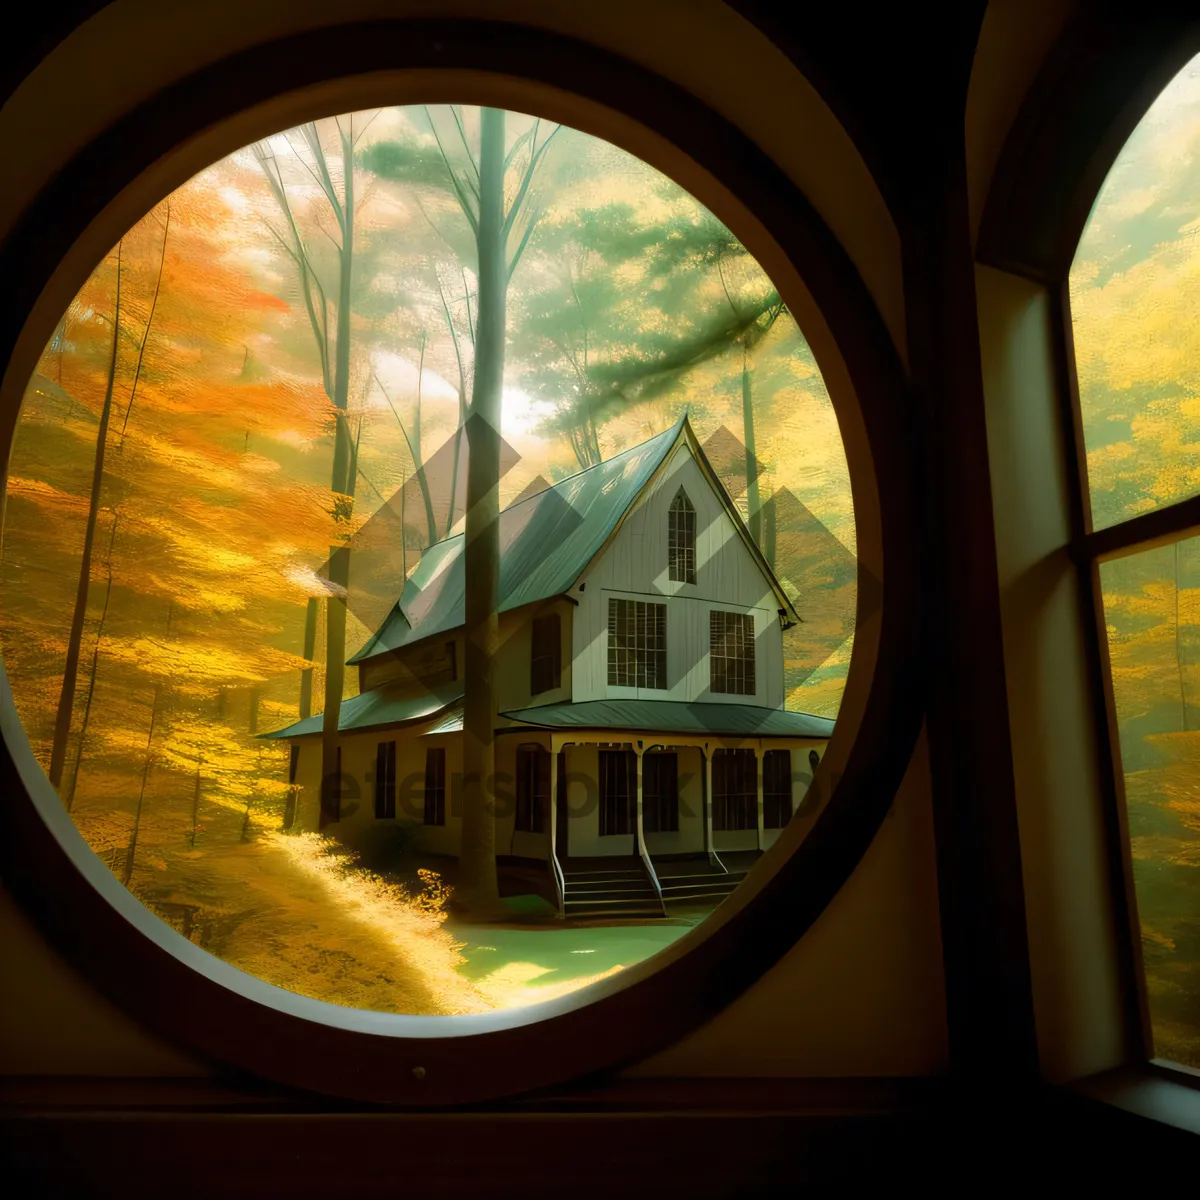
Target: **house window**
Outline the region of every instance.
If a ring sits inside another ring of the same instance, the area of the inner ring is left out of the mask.
[[[377,750],[375,772],[375,818],[380,819],[394,819],[396,814],[396,740],[378,743]]]
[[[559,613],[552,613],[532,619],[530,695],[535,695],[559,688],[561,684],[561,621]]]
[[[336,748],[335,766],[332,778],[323,780],[321,790],[321,824],[336,822],[341,819],[341,801],[344,788],[344,782],[342,770],[342,748],[339,744]]]
[[[674,753],[649,753],[643,756],[643,832],[675,832],[679,829],[678,755]]]
[[[668,520],[668,544],[669,580],[695,584],[695,568],[696,518],[695,509],[681,486],[670,506]]]
[[[753,749],[716,749],[713,756],[712,767],[713,792],[712,803],[713,830],[730,831],[757,829],[757,761]]]
[[[290,745],[288,779],[289,789],[286,801],[282,826],[283,830],[289,830],[294,823],[296,814],[297,794],[297,789],[296,785],[301,748],[299,744],[295,743]]]
[[[713,609],[710,614],[710,687],[713,692],[731,694],[754,695],[756,691],[754,615]]]
[[[441,747],[431,747],[426,753],[424,805],[423,824],[431,826],[444,826],[446,822],[445,815],[446,785],[446,750]]]
[[[516,804],[515,827],[517,832],[541,833],[544,829],[544,815],[548,810],[551,786],[551,755],[543,746],[518,746],[516,760]]]
[[[610,598],[608,617],[608,684],[615,686],[660,689],[666,689],[666,605],[658,603]]]
[[[791,751],[786,749],[771,749],[763,754],[763,787],[764,827],[770,829],[780,829],[786,826],[792,815]]]
[[[636,822],[636,754],[628,750],[599,750],[600,809],[599,814],[599,836],[632,835]]]

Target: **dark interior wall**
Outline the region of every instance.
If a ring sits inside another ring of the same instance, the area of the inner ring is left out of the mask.
[[[169,82],[240,48],[334,21],[405,14],[483,16],[550,28],[591,42],[669,77],[739,126],[787,172],[840,240],[869,291],[902,360],[912,363],[919,386],[945,404],[975,405],[973,427],[952,429],[932,451],[952,460],[960,433],[982,452],[989,510],[992,485],[985,470],[991,429],[984,430],[970,241],[986,185],[1026,82],[1032,78],[1069,5],[1012,0],[991,7],[964,3],[914,21],[910,11],[863,19],[845,6],[805,7],[706,0],[613,0],[603,5],[564,5],[548,0],[406,2],[267,0],[249,7],[230,0],[164,5],[144,0],[115,0],[79,26],[15,89],[0,111],[0,143],[9,148],[0,206],[1,237],[63,162],[119,116]],[[712,1023],[633,1071],[639,1075],[925,1075],[942,1072],[963,1035],[948,1026],[938,896],[949,884],[970,889],[934,847],[979,813],[935,805],[924,740],[891,813],[861,865],[814,928],[780,964]],[[210,1069],[150,1036],[109,1005],[41,940],[33,924],[5,897],[0,903],[0,933],[10,953],[0,987],[3,1069],[10,1074],[182,1075]],[[964,795],[977,783],[1004,788],[986,762],[1006,751],[1008,737],[993,737],[996,713],[1007,730],[1009,700],[998,656],[1003,616],[996,601],[984,686],[962,712],[975,723],[958,730],[943,706],[936,759]],[[1055,1006],[1043,984],[1044,1046],[1071,1042],[1078,996]],[[1117,1052],[1105,1028],[1097,1029],[1086,1051],[1059,1056],[1059,1075],[1109,1064]],[[1019,978],[999,1012],[998,1048],[1027,1042]],[[994,539],[966,575],[941,577],[944,588],[986,588],[997,572]],[[1053,897],[1053,855],[1034,856],[1025,865],[1024,887]],[[985,954],[1021,956],[1022,948],[983,942],[972,960],[970,928],[956,931],[968,977]],[[952,260],[937,278],[924,270],[932,233],[950,227]],[[946,366],[935,350],[939,339],[977,348]],[[929,311],[962,305],[955,324],[929,327]],[[956,555],[955,528],[941,524],[930,533]],[[982,987],[957,997],[955,1011],[970,1012]],[[985,366],[996,361],[996,338],[985,330]],[[942,500],[972,481],[948,475]],[[1005,547],[1021,541],[1026,530],[1008,526]],[[978,826],[1001,842],[1016,832]],[[933,428],[940,416],[936,408],[918,416]],[[1014,770],[1009,762],[1007,802],[1012,808]]]

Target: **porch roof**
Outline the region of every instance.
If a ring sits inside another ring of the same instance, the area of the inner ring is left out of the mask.
[[[447,688],[437,689],[417,695],[387,688],[373,689],[343,701],[340,707],[338,728],[340,732],[363,731],[375,728],[411,724],[435,717],[462,700],[463,691],[460,683]],[[258,735],[266,739],[291,739],[322,734],[323,714],[316,714],[277,731]]]
[[[552,704],[506,712],[504,716],[530,725],[560,729],[634,729],[667,733],[744,736],[829,738],[834,726],[833,720],[809,714],[742,704],[701,702],[693,703],[639,699],[607,699],[581,702]]]

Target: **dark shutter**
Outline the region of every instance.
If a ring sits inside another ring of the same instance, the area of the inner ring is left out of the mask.
[[[787,749],[771,749],[763,754],[763,784],[764,828],[782,829],[792,817],[791,751]]]
[[[394,819],[396,814],[396,741],[392,741],[378,743],[375,772],[375,815],[377,819]]]
[[[561,644],[561,621],[559,613],[552,613],[534,618],[532,625],[530,693],[536,695],[560,687],[562,667]]]
[[[445,826],[446,774],[446,750],[440,747],[432,747],[427,750],[425,771],[424,824],[432,826]]]

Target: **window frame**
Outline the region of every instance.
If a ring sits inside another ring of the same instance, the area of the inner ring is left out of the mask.
[[[856,770],[837,776],[810,837],[793,839],[726,904],[722,938],[691,932],[686,953],[668,956],[651,971],[597,984],[556,1002],[556,1018],[531,1009],[461,1018],[452,1035],[428,1019],[346,1008],[282,991],[205,953],[159,921],[118,883],[76,831],[32,753],[0,669],[0,780],[13,800],[0,811],[0,871],[16,897],[67,958],[128,1011],[202,1054],[287,1085],[357,1100],[426,1107],[486,1100],[584,1075],[653,1053],[700,1025],[782,958],[821,915],[867,850],[906,771],[921,729],[922,700],[908,682],[919,668],[920,600],[916,477],[905,448],[908,381],[891,334],[855,262],[792,178],[736,124],[660,73],[569,35],[494,21],[396,18],[335,24],[270,39],[201,66],[130,107],[63,163],[0,243],[0,266],[10,283],[10,303],[0,315],[0,343],[9,364],[2,387],[4,411],[12,414],[50,330],[101,256],[174,187],[250,141],[331,113],[449,98],[539,113],[623,146],[675,179],[735,230],[753,230],[754,254],[802,323],[840,420],[859,527],[858,557],[888,587],[876,603],[860,588],[859,634],[846,685],[848,702],[831,743],[838,767],[853,757]],[[696,971],[721,973],[725,987],[696,992]],[[757,919],[782,905],[792,916],[787,924]],[[0,449],[7,450],[10,422],[0,425]],[[88,911],[86,935],[75,914]]]
[[[1117,158],[1164,89],[1200,52],[1200,19],[1181,12],[1148,23],[1129,15],[1115,32],[1111,14],[1095,14],[1082,11],[1048,56],[1004,145],[979,228],[976,260],[1043,286],[1047,291],[1057,420],[1062,439],[1067,499],[1067,550],[1076,578],[1080,600],[1079,620],[1097,755],[1117,947],[1125,1032],[1143,1066],[1189,1087],[1200,1087],[1200,1071],[1155,1058],[1116,705],[1103,600],[1101,564],[1200,534],[1200,493],[1098,529],[1094,527],[1070,296],[1070,271],[1095,202]]]

